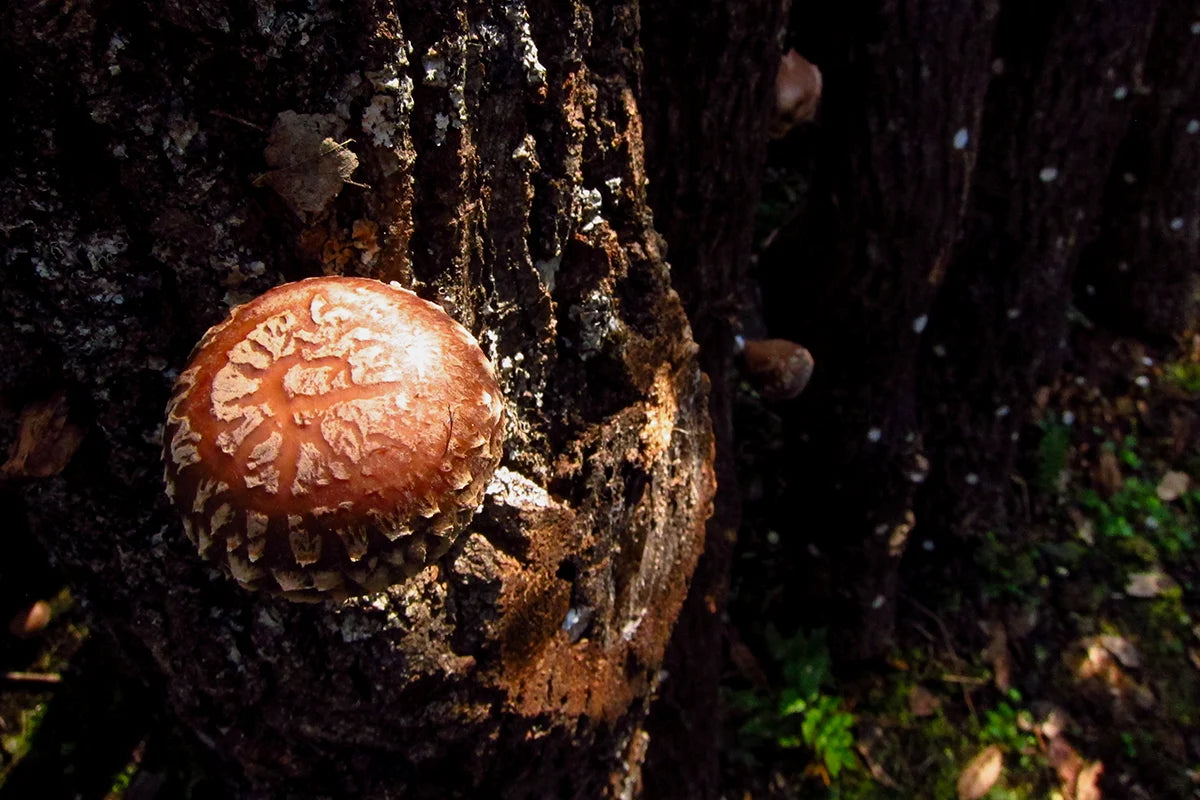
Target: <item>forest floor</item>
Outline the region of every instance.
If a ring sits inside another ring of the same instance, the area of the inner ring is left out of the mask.
[[[1200,337],[1169,353],[1105,335],[1081,318],[1073,322],[1072,361],[1057,383],[1037,393],[1035,418],[1024,436],[1028,452],[1010,487],[1017,528],[994,531],[949,557],[914,530],[902,572],[897,643],[886,660],[845,670],[834,668],[821,629],[775,627],[797,617],[792,535],[771,511],[778,503],[755,455],[778,440],[778,422],[747,388],[740,408],[744,482],[752,488],[739,547],[727,639],[729,651],[724,707],[728,798],[958,798],[1095,800],[1099,798],[1200,798],[1200,396]]]

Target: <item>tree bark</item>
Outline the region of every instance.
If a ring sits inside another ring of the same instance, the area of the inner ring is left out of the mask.
[[[912,535],[929,547],[951,549],[957,536],[1007,528],[1009,479],[1035,390],[1056,375],[1064,350],[1072,282],[1084,245],[1095,238],[1111,166],[1128,131],[1151,56],[1163,85],[1197,90],[1192,69],[1173,57],[1154,55],[1153,32],[1165,41],[1167,20],[1186,15],[1183,2],[1100,5],[1080,0],[1051,4],[978,2],[966,9],[941,2],[884,2],[867,8],[795,7],[791,21],[799,49],[826,73],[822,109],[815,132],[793,138],[792,164],[811,180],[805,211],[764,257],[762,275],[769,331],[807,344],[819,365],[809,389],[789,410],[785,474],[792,503],[779,519],[785,530],[801,519],[813,537],[794,537],[791,547],[803,575],[791,604],[825,609],[823,596],[835,599],[834,612],[818,615],[844,659],[871,658],[885,652],[894,631],[900,563]],[[937,576],[923,571],[925,546],[910,559],[923,581]],[[1183,101],[1174,102],[1169,130],[1177,137]],[[1189,276],[1166,280],[1178,286],[1195,271],[1173,255],[1170,262]]]
[[[636,794],[648,738],[644,722],[670,632],[701,549],[714,489],[707,383],[648,208],[643,151],[638,6],[633,3],[315,3],[293,8],[258,0],[228,5],[165,2],[18,4],[5,11],[0,46],[9,67],[7,153],[0,212],[7,263],[0,285],[7,312],[0,324],[8,355],[0,366],[0,385],[9,411],[55,390],[66,390],[72,423],[87,429],[82,446],[61,474],[25,485],[23,515],[127,658],[161,687],[171,708],[225,764],[231,792],[270,796],[456,797],[491,787],[506,797],[615,797]],[[158,441],[166,395],[193,342],[237,303],[279,282],[324,273],[393,279],[438,302],[476,334],[495,365],[510,408],[505,459],[469,532],[438,565],[379,595],[312,607],[245,593],[199,561],[162,496]],[[290,162],[267,144],[282,135],[316,138],[324,147]]]
[[[749,273],[753,231],[760,195],[786,4],[777,0],[732,3],[679,1],[644,4],[642,13],[645,60],[644,98],[650,197],[657,226],[666,238],[674,283],[684,300],[701,352],[701,365],[711,381],[710,411],[716,437],[718,490],[704,550],[667,656],[666,671],[677,678],[666,683],[651,720],[652,742],[646,773],[648,797],[708,798],[718,796],[720,755],[718,688],[724,663],[724,616],[734,549],[742,517],[742,496],[737,472],[733,404],[738,376],[734,361],[734,337],[760,323],[757,296]]]
[[[1145,336],[1157,342],[1168,341],[1200,325],[1200,162],[1200,26],[1194,6],[1180,2],[1163,4],[1144,60],[1136,65],[1130,84],[1118,87],[1132,107],[1130,124],[1107,179],[1097,237],[1084,251],[1076,284],[1076,298],[1083,312],[1113,331]]]

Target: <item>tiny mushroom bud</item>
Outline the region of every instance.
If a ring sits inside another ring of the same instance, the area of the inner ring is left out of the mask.
[[[790,50],[781,57],[777,73],[775,88],[775,108],[769,132],[772,138],[781,138],[797,124],[810,121],[815,118],[822,91],[822,74],[817,67],[794,50]]]
[[[243,586],[310,602],[372,592],[405,580],[445,553],[476,509],[503,450],[504,404],[489,363],[472,335],[439,307],[396,285],[361,278],[327,277],[284,284],[239,307],[204,335],[177,381],[167,411],[164,441],[165,487],[182,516],[184,531],[200,551]]]
[[[784,339],[766,339],[745,342],[741,355],[748,377],[765,398],[771,400],[780,400],[793,398],[802,392],[810,379],[814,366],[814,361],[810,353],[804,347]]]

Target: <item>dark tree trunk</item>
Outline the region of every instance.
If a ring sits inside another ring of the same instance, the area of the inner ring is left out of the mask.
[[[643,146],[641,32],[637,3],[492,3],[317,3],[285,8],[273,3],[14,4],[4,12],[0,47],[9,74],[0,223],[5,251],[2,386],[8,411],[61,388],[68,394],[70,420],[87,431],[82,446],[60,475],[28,482],[21,512],[127,658],[162,690],[170,707],[223,762],[231,789],[260,795],[467,796],[486,786],[504,796],[591,797],[635,795],[647,746],[646,717],[669,637],[702,546],[714,490],[708,388],[647,202]],[[167,393],[193,342],[230,307],[282,281],[323,273],[395,279],[442,305],[476,334],[497,368],[511,414],[505,458],[474,525],[438,565],[380,595],[334,605],[302,606],[244,592],[199,562],[162,496],[158,438]],[[735,129],[756,137],[763,123],[737,118],[761,110],[773,58],[769,36],[741,11],[730,11],[746,40],[762,41],[738,78],[704,77],[736,93],[708,133],[719,140]],[[748,203],[714,240],[731,258],[718,280],[728,286],[743,264],[753,191],[740,189],[738,169],[759,157],[751,142],[696,199],[695,214],[712,219],[713,189],[732,186]],[[266,146],[284,130],[322,145],[293,161]],[[716,254],[691,255],[681,286],[703,286]],[[693,162],[655,169],[685,182],[705,161],[700,151]],[[648,104],[668,116],[672,91],[654,91]],[[725,566],[719,561],[705,580],[719,591]],[[663,45],[671,34],[655,16],[652,35]],[[591,624],[564,631],[569,609]],[[715,667],[702,663],[709,692]]]
[[[1035,390],[1055,376],[1063,354],[1073,278],[1084,248],[1102,230],[1124,244],[1098,246],[1107,256],[1144,259],[1150,251],[1168,263],[1140,277],[1146,298],[1192,284],[1194,273],[1196,183],[1181,189],[1183,200],[1147,187],[1151,237],[1137,238],[1145,226],[1120,207],[1133,201],[1114,192],[1128,167],[1113,166],[1123,142],[1156,176],[1176,167],[1194,175],[1195,147],[1184,135],[1200,89],[1196,78],[1186,3],[1099,4],[1080,1],[1051,4],[979,2],[968,9],[939,2],[884,2],[868,9],[796,6],[791,19],[798,47],[826,73],[823,106],[816,128],[787,142],[792,163],[811,179],[804,212],[764,257],[762,273],[768,330],[808,344],[819,364],[810,388],[790,411],[786,472],[793,504],[784,517],[804,523],[792,546],[805,578],[792,603],[833,595],[835,613],[818,615],[843,657],[857,659],[882,654],[894,630],[900,560],[912,535],[937,548],[949,534],[1006,529],[1011,470]],[[1147,322],[1156,304],[1131,293]],[[1192,317],[1172,310],[1169,328]],[[919,572],[924,547],[912,555]]]
[[[1194,4],[1164,3],[1157,17],[1145,60],[1124,90],[1131,105],[1131,122],[1108,177],[1096,239],[1085,249],[1076,286],[1080,309],[1116,331],[1142,334],[1159,341],[1196,329],[1200,319],[1200,72],[1200,24]]]
[[[749,273],[755,215],[759,200],[781,32],[786,8],[780,0],[731,3],[678,1],[644,4],[642,14],[645,60],[644,99],[650,198],[657,226],[667,240],[672,274],[692,321],[703,368],[711,381],[710,409],[716,438],[718,490],[706,544],[664,666],[670,676],[651,722],[652,744],[647,771],[648,797],[715,798],[719,777],[717,690],[724,659],[723,617],[732,557],[741,518],[741,494],[736,469],[732,405],[737,376],[734,363],[734,339],[746,321],[755,319],[755,295]]]

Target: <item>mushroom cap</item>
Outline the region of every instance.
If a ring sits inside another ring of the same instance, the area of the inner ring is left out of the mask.
[[[501,456],[505,413],[501,393],[487,359],[471,334],[439,307],[396,285],[363,278],[323,277],[284,284],[233,310],[229,318],[206,332],[177,381],[167,411],[164,439],[165,487],[181,514],[185,532],[200,551],[245,587],[277,593],[294,600],[319,600],[377,591],[408,578],[445,552],[470,519]]]
[[[766,339],[746,341],[741,354],[747,375],[767,400],[782,400],[794,398],[801,393],[808,383],[814,368],[814,359],[807,349],[791,341],[780,339]]]

